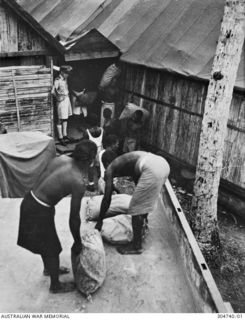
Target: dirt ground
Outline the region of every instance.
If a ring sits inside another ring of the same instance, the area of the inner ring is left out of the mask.
[[[44,312],[87,313],[190,313],[202,312],[198,301],[193,293],[186,275],[183,271],[183,262],[180,256],[179,247],[166,216],[162,214],[163,208],[160,201],[155,212],[149,218],[149,229],[147,233],[147,241],[143,242],[144,252],[140,255],[120,255],[114,246],[104,242],[106,258],[106,276],[103,285],[91,297],[87,298],[76,290],[65,294],[53,294],[48,292],[49,282],[49,277],[44,277],[42,273],[43,268],[40,257],[16,245],[18,230],[19,211],[21,199],[0,199],[0,224],[1,228],[0,239],[0,281],[1,285],[0,296],[0,312],[31,312],[40,313]],[[73,241],[68,224],[70,197],[65,197],[56,207],[55,221],[57,230],[63,249],[60,257],[61,265],[71,267],[70,249]],[[88,199],[84,198],[82,202],[81,215],[81,233],[88,228],[94,228],[94,222],[85,223],[87,203]],[[61,281],[73,281],[73,273],[61,276]]]
[[[218,208],[218,220],[220,232],[220,238],[222,246],[222,263],[219,269],[210,268],[224,301],[229,301],[232,305],[234,311],[238,313],[245,313],[245,238],[245,221],[240,219],[229,212],[224,209],[226,208]],[[174,188],[183,210],[188,220],[188,213],[190,209],[192,195],[188,193],[182,188],[175,186]]]

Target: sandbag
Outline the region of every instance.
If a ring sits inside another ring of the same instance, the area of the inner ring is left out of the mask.
[[[132,216],[128,215],[121,215],[110,218],[104,219],[103,222],[102,231],[101,229],[102,238],[108,242],[112,244],[126,244],[132,241],[133,239],[132,218]]]
[[[132,116],[135,111],[139,110],[143,112],[143,120],[145,121],[149,116],[149,111],[134,104],[128,102],[122,112],[119,118],[120,120],[124,119],[129,118]]]
[[[131,195],[123,194],[115,194],[117,195],[112,195],[110,207],[106,213],[105,218],[112,217],[121,214],[127,214],[127,212],[132,197]],[[86,216],[86,220],[90,221],[94,221],[98,219],[100,212],[101,203],[103,198],[103,195],[99,195],[93,197],[88,200],[87,205]]]
[[[112,79],[120,75],[121,71],[119,67],[117,67],[114,63],[107,68],[102,76],[99,86],[101,89],[106,87],[107,86],[111,83]]]
[[[81,237],[82,243],[82,250],[80,254],[76,255],[72,252],[71,258],[72,262],[72,267],[76,286],[79,291],[87,296],[96,291],[102,284],[105,279],[106,273],[106,266],[105,253],[101,236],[98,230],[88,229],[84,233]]]

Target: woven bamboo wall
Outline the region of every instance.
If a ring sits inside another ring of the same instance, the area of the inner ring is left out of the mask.
[[[151,117],[145,132],[145,142],[155,146],[173,156],[179,160],[191,165],[195,166],[197,161],[200,134],[202,118],[207,90],[207,83],[196,80],[192,80],[179,75],[127,64],[125,63],[123,73],[123,105],[130,101],[140,105],[150,111]],[[227,135],[225,141],[225,145],[222,178],[231,182],[240,187],[245,188],[245,98],[244,93],[234,92],[233,99],[231,104]]]
[[[44,66],[14,66],[12,67],[8,67],[0,68],[0,119],[7,127],[9,132],[14,131],[40,131],[47,134],[51,134],[52,132],[53,114],[51,106],[51,88],[52,82],[51,69]]]

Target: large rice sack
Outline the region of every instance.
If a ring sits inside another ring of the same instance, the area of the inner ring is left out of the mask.
[[[105,279],[106,273],[106,266],[105,253],[101,236],[98,230],[88,229],[84,233],[81,237],[82,243],[82,252],[78,255],[72,254],[71,256],[73,273],[77,289],[81,292],[87,296],[92,293],[96,291],[102,284]]]
[[[128,215],[121,215],[110,218],[104,219],[102,228],[101,233],[103,239],[112,244],[126,244],[132,241],[133,239],[132,218],[132,216]]]
[[[143,120],[146,120],[149,116],[149,111],[134,104],[128,102],[122,112],[119,118],[121,121],[121,119],[130,118],[133,114],[135,111],[140,110],[143,112]]]
[[[132,196],[131,195],[123,194],[115,194],[117,195],[112,195],[111,202],[110,206],[105,216],[106,218],[121,214],[127,214],[127,213]],[[103,195],[99,195],[91,198],[87,201],[86,220],[93,221],[97,220],[99,216],[100,212],[101,203],[103,198]]]
[[[102,76],[99,86],[102,89],[106,87],[111,84],[112,79],[120,75],[121,71],[119,67],[117,67],[114,63],[107,68]]]

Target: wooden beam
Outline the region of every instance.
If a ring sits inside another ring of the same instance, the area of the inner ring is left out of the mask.
[[[131,90],[126,89],[125,92],[146,100],[156,104],[162,105],[166,107],[168,107],[172,109],[178,110],[181,112],[191,115],[196,116],[202,118],[203,116],[202,114],[190,111],[180,107],[176,106],[173,104],[168,103],[164,101],[153,98],[151,98],[142,94],[135,92]]]
[[[118,51],[102,51],[100,52],[84,52],[78,53],[74,52],[66,53],[65,56],[65,61],[86,60],[94,59],[107,58],[111,58],[120,56]]]
[[[16,105],[17,121],[17,126],[19,132],[21,129],[20,120],[19,105],[18,96],[16,84],[15,79],[14,70],[12,70],[12,78],[13,82],[14,90]]]
[[[54,54],[55,53],[48,50],[41,50],[39,51],[24,51],[6,52],[1,52],[0,55],[1,58],[9,57],[24,56],[42,56]]]

